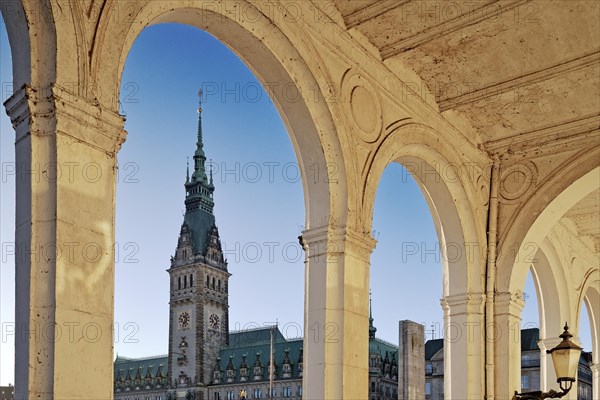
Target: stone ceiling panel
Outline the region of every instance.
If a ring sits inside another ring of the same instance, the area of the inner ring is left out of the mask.
[[[476,101],[459,105],[455,109],[468,116],[476,129],[481,133],[484,142],[503,139],[527,131],[550,128],[571,122],[590,118],[597,115],[600,108],[600,83],[597,79],[600,75],[600,65],[596,64],[573,72],[565,76],[556,76],[546,81],[517,87],[503,93],[492,94]]]
[[[495,85],[547,70],[550,75],[553,67],[567,63],[576,69],[581,62],[586,62],[586,56],[597,54],[600,50],[599,19],[588,19],[591,24],[580,24],[589,15],[598,14],[598,2],[571,2],[557,1],[542,8],[534,21],[518,21],[511,13],[504,13],[499,16],[434,39],[403,53],[398,56],[406,66],[414,70],[437,92],[442,100],[458,93],[442,89],[446,87],[460,87],[458,94]]]
[[[356,29],[378,49],[383,59],[395,60],[390,66],[403,65],[397,72],[398,76],[405,76],[406,68],[415,72],[429,92],[433,92],[440,111],[454,110],[466,117],[477,130],[483,142],[495,141],[547,126],[557,126],[582,118],[600,115],[599,90],[600,70],[600,2],[584,0],[543,0],[458,1],[454,2],[423,0],[348,1],[336,0],[348,29]]]

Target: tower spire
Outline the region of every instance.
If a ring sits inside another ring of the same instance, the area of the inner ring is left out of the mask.
[[[214,187],[213,180],[213,169],[212,158],[210,161],[209,178],[209,185],[210,187]]]
[[[213,198],[214,186],[207,176],[206,165],[207,158],[203,149],[202,134],[202,123],[201,119],[202,107],[202,90],[198,90],[199,104],[198,111],[199,115],[198,124],[198,131],[196,147],[193,157],[193,171],[190,177],[189,168],[189,160],[185,186],[186,196],[185,200],[186,210],[184,221],[193,234],[194,248],[194,252],[203,254],[206,250],[209,237],[212,228],[215,223],[213,212],[214,204]]]
[[[190,183],[189,182],[189,157],[186,157],[187,161],[186,162],[187,165],[186,170],[186,184]]]
[[[206,157],[203,148],[202,125],[202,92],[201,88],[198,92],[199,99],[198,114],[198,123],[197,138],[196,149],[194,155],[194,171],[192,175],[192,182],[201,181],[199,182],[207,183],[208,181],[205,168]]]
[[[374,326],[373,324],[374,320],[372,314],[372,304],[371,291],[369,294],[369,320],[369,339],[373,339],[375,338],[375,334],[377,330]]]
[[[199,99],[198,112],[198,119],[197,140],[197,149],[203,149],[202,125],[202,96],[203,94],[202,89],[199,89],[198,94]]]

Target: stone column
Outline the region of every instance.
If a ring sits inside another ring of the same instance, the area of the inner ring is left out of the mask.
[[[540,348],[540,390],[547,392],[552,389],[559,391],[558,387],[556,374],[551,355],[547,354],[547,350],[554,348],[562,340],[558,337],[554,338],[540,339],[537,346]]]
[[[306,253],[305,292],[304,378],[303,383],[303,397],[307,399],[368,399],[368,329],[369,307],[369,258],[376,242],[368,235],[361,235],[345,228],[328,228],[324,227],[311,229],[303,232],[302,243]]]
[[[592,382],[592,390],[593,394],[592,399],[600,399],[600,364],[596,363],[592,365],[591,364]]]
[[[113,374],[114,226],[115,205],[116,155],[125,137],[123,117],[53,85],[45,88],[22,87],[4,104],[16,132],[15,150],[17,167],[16,186],[16,324],[15,399],[111,399]]]
[[[520,315],[524,306],[524,302],[520,293],[500,293],[495,296],[495,323],[494,327],[488,327],[487,340],[494,340],[495,344],[495,399],[509,399],[513,397],[515,391],[521,391],[521,343],[520,326],[521,320]]]
[[[484,325],[483,312],[485,304],[485,296],[481,293],[469,293],[471,294],[453,295],[444,297],[441,302],[444,312],[444,398],[449,399],[482,399],[484,391]]]

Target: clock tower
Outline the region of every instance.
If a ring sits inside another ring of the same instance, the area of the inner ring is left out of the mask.
[[[186,209],[178,240],[175,254],[171,259],[171,264],[168,270],[170,277],[169,355],[169,387],[168,398],[177,399],[208,399],[206,386],[210,381],[219,350],[228,344],[228,280],[230,275],[222,252],[220,239],[213,212],[213,186],[212,169],[207,177],[206,168],[206,157],[203,149],[202,132],[202,108],[198,107],[198,133],[195,153],[193,157],[194,163],[193,173],[190,177],[188,164],[185,186],[185,203]]]

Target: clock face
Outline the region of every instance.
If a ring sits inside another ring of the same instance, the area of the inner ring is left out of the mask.
[[[178,323],[180,328],[185,328],[189,327],[191,316],[189,312],[185,311],[180,313],[178,319]]]
[[[219,316],[213,313],[213,314],[210,315],[209,320],[210,327],[213,329],[219,329],[220,321]]]

